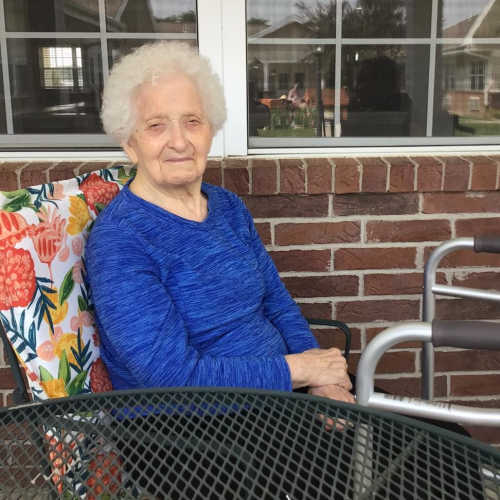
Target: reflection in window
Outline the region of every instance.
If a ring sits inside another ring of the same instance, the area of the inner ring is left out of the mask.
[[[344,3],[342,13],[342,36],[346,38],[409,38],[429,36],[432,4],[431,0],[351,0]]]
[[[257,45],[249,47],[249,65],[248,69],[249,87],[249,125],[251,134],[263,137],[298,137],[331,136],[334,110],[334,86],[333,82],[335,53],[332,46],[315,46],[300,44],[302,45]]]
[[[144,2],[139,1],[119,2],[115,0],[105,0],[107,32],[174,33],[196,34],[197,29],[196,6],[196,0],[149,0],[146,7]]]
[[[80,134],[73,145],[89,144],[92,139],[81,134],[103,134],[99,117],[104,73],[110,68],[115,60],[135,47],[161,39],[182,40],[197,46],[197,25],[196,0],[148,0],[144,1],[110,0],[0,0],[0,14],[4,16],[5,29],[2,36],[7,46],[7,50],[2,49],[2,55],[7,57],[6,73],[8,103],[4,98],[0,64],[0,134]],[[41,139],[22,137],[21,143],[52,146],[50,136]],[[100,50],[107,45],[107,62]],[[55,138],[56,144],[66,143],[66,139]],[[2,145],[11,139],[4,136],[0,138]],[[117,33],[125,33],[118,39]]]
[[[453,65],[446,64],[444,68],[444,84],[445,90],[454,90],[455,88],[455,69]]]
[[[498,18],[498,1],[484,0],[440,0],[439,4],[438,33],[438,37],[457,38],[479,38],[496,37],[500,36],[500,24]]]
[[[428,52],[420,46],[400,46],[396,45],[380,46],[353,46],[344,48],[342,84],[349,94],[349,103],[342,117],[342,136],[420,136],[425,134],[426,117],[425,108],[427,97],[427,75],[419,72],[420,64],[427,62]]]
[[[481,61],[477,62],[472,62],[470,66],[471,67],[470,80],[470,86],[471,90],[484,90],[484,83],[485,63]]]
[[[443,89],[443,95],[437,93],[434,104],[434,135],[455,136],[492,136],[500,134],[500,83],[495,69],[499,63],[500,45],[480,45],[474,44],[467,46],[445,46],[438,54],[436,68],[436,79],[441,78],[443,82],[439,89]],[[446,68],[453,68],[454,86],[446,86],[446,80],[451,72]]]
[[[102,129],[99,118],[99,114],[102,86],[102,67],[100,42],[96,39],[44,39],[32,38],[28,39],[14,38],[7,41],[13,127],[14,133],[34,134],[41,133],[100,133]]]
[[[303,0],[296,2],[281,0],[247,0],[249,130],[251,146],[271,146],[269,141],[260,141],[260,137],[280,138],[276,145],[287,145],[281,138],[311,137],[334,137],[338,139],[353,137],[414,137],[470,135],[498,135],[500,131],[500,45],[487,37],[500,37],[500,0],[437,0],[436,16],[431,16],[434,0]],[[437,49],[431,66],[430,56],[433,44]],[[342,13],[341,32],[336,16]],[[431,29],[431,19],[437,24]],[[434,93],[428,96],[429,87]]]
[[[5,23],[7,31],[30,32],[99,32],[99,13],[98,0],[4,0]]]
[[[83,87],[83,75],[81,51],[81,47],[42,47],[40,50],[40,59],[42,83],[42,88],[72,88]]]
[[[115,38],[108,41],[108,53],[109,67],[112,68],[113,64],[122,57],[132,51],[136,48],[146,43],[152,43],[152,40],[142,39],[119,39]],[[198,45],[196,39],[191,40],[181,39],[181,41],[195,47]]]

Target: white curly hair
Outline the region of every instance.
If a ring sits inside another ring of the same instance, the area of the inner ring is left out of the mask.
[[[191,78],[199,91],[205,112],[210,123],[214,134],[221,128],[226,118],[226,107],[223,89],[218,77],[212,70],[208,59],[199,55],[195,48],[183,42],[160,41],[143,45],[121,58],[118,62],[114,64],[104,88],[101,118],[105,132],[120,143],[127,142],[135,126],[136,120],[136,111],[133,97],[136,90],[143,82],[155,82],[158,78],[180,73]]]

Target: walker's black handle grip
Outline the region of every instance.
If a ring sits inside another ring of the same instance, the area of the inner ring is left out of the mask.
[[[483,235],[479,236],[474,236],[474,251],[478,253],[480,252],[495,253],[500,253],[500,235]]]
[[[435,320],[432,323],[432,344],[436,347],[443,346],[470,349],[484,349],[493,350],[500,349],[500,323],[477,321]]]

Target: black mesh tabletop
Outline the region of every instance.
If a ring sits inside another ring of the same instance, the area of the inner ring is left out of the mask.
[[[222,389],[181,389],[125,391],[89,395],[0,409],[0,499],[51,498],[87,498],[248,499],[275,499],[292,500],[345,498],[364,499],[476,499],[500,499],[500,453],[493,448],[442,429],[399,416],[302,394]]]

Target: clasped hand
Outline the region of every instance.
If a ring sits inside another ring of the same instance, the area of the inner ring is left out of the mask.
[[[333,348],[329,349],[311,349],[299,354],[288,355],[285,357],[290,368],[293,388],[297,388],[309,386],[309,394],[313,395],[350,403],[356,402],[353,396],[349,391],[353,388],[347,372],[347,363],[340,350]],[[327,430],[334,428],[341,431],[346,423],[342,420],[336,421],[333,419],[323,415],[318,416],[324,423]]]
[[[347,373],[347,362],[338,348],[321,349],[314,348],[298,354],[292,354],[284,356],[289,366],[292,382],[293,389],[304,387],[317,387],[335,385],[348,391],[353,387]]]

